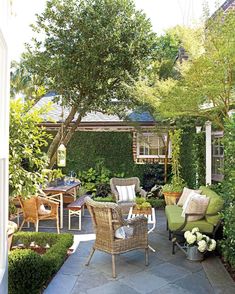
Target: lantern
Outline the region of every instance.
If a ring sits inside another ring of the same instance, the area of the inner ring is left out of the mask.
[[[65,148],[64,144],[60,144],[60,145],[57,150],[57,166],[60,167],[65,167],[66,165],[66,146]]]

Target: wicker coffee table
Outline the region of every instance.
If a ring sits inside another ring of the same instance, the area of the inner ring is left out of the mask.
[[[143,215],[147,218],[148,222],[148,234],[152,232],[155,229],[156,225],[156,221],[155,210],[156,209],[152,208],[149,210],[144,210],[146,211],[140,210],[138,210],[133,207],[131,207],[129,211],[129,213],[127,219],[131,219],[139,215]],[[154,252],[157,250],[153,249],[149,244],[149,248]]]

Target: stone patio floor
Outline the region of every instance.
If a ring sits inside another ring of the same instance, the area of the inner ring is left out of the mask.
[[[74,252],[65,262],[59,271],[54,277],[45,290],[43,294],[120,294],[135,294],[139,293],[144,294],[186,294],[193,293],[197,294],[216,293],[230,294],[235,293],[235,284],[222,265],[219,258],[213,255],[202,262],[192,262],[187,260],[185,254],[178,249],[175,255],[171,255],[171,243],[168,239],[165,222],[164,210],[156,210],[157,223],[155,231],[149,234],[149,242],[152,247],[156,249],[155,253],[150,250],[149,255],[150,264],[146,267],[144,263],[144,254],[143,250],[133,251],[120,255],[116,257],[116,265],[117,279],[112,279],[111,256],[102,252],[96,251],[88,267],[84,265],[94,241],[95,236],[92,229],[91,218],[87,211],[82,220],[82,231],[71,231],[74,235]],[[67,225],[66,216],[63,232],[66,232]],[[75,226],[77,220],[73,220]]]

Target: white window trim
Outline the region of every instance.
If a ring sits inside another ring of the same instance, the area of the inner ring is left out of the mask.
[[[214,161],[213,159],[219,159],[224,161],[224,153],[222,154],[214,154],[214,140],[217,139],[222,139],[224,135],[223,131],[214,131],[216,132],[212,132],[212,179],[213,181],[220,182],[224,179],[224,174],[222,172],[218,173],[215,173],[214,170]]]
[[[8,186],[8,161],[9,139],[9,87],[10,81],[9,66],[8,51],[6,38],[7,34],[6,30],[7,26],[8,13],[9,9],[8,10],[9,0],[0,0],[0,86],[0,140],[1,144],[0,155],[0,237],[1,235],[0,242],[0,293],[8,294],[8,277],[7,273],[8,267],[8,248],[7,243],[8,235],[7,237],[8,215],[8,195],[9,191]]]
[[[165,155],[140,155],[140,145],[139,138],[140,134],[138,133],[137,132],[137,136],[136,151],[136,155],[137,159],[152,159],[157,158],[162,159],[160,158],[165,158]],[[168,135],[164,133],[165,134],[159,134],[152,132],[145,132],[141,134],[144,135],[148,135],[150,134],[154,136],[154,135],[160,137],[162,135]],[[169,142],[168,153],[168,158],[171,158],[171,142]]]

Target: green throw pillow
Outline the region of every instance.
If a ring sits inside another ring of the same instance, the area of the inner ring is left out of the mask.
[[[224,203],[223,199],[215,192],[209,188],[201,185],[200,190],[202,190],[202,194],[205,195],[210,198],[210,201],[207,209],[206,214],[216,214],[218,215],[212,216],[207,216],[205,217],[207,221],[208,222],[214,225],[216,225],[218,222],[220,218],[221,217],[216,213],[221,212],[221,211],[223,207]]]

